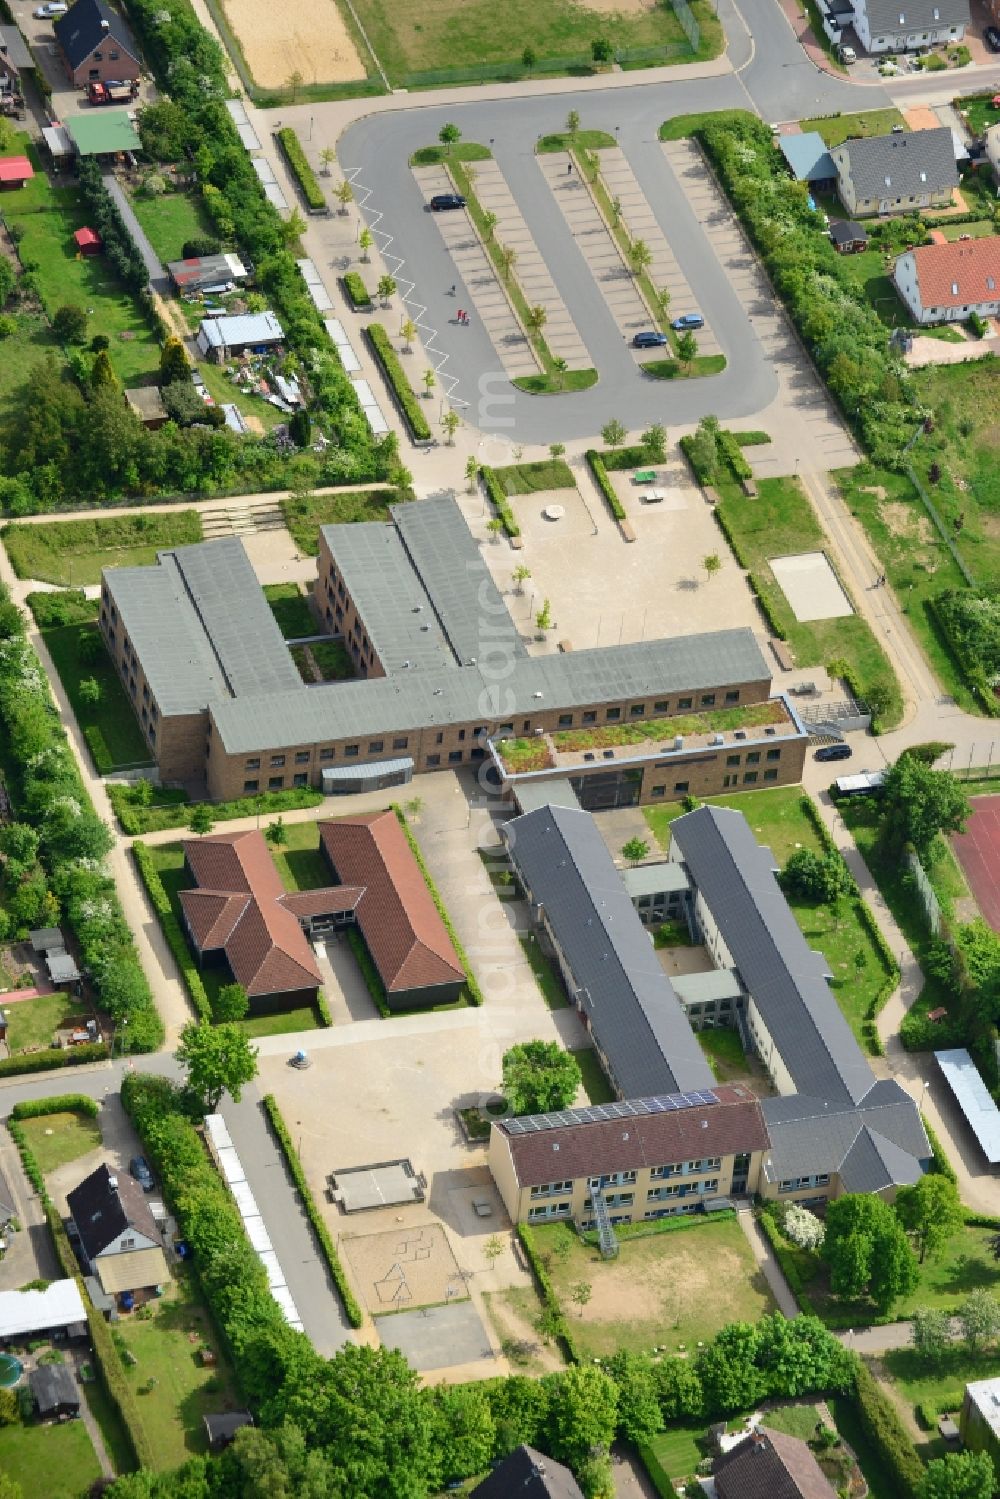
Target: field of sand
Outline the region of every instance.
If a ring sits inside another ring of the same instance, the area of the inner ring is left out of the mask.
[[[283,0],[280,5],[271,0],[224,0],[225,13],[230,26],[238,40],[254,81],[262,88],[276,88],[285,85],[293,74],[299,73],[304,84],[339,82],[364,79],[366,71],[334,0]]]

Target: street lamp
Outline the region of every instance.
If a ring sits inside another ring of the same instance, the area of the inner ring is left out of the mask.
[[[929,1080],[922,1079],[922,1088],[920,1102],[920,1110],[923,1110],[925,1096],[927,1091],[931,1087]]]

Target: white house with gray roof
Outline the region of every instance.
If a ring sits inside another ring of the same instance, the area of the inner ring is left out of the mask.
[[[870,53],[897,53],[957,43],[962,40],[970,20],[970,0],[851,0],[853,12],[853,27],[864,50]]]
[[[845,141],[830,151],[837,174],[838,193],[849,214],[854,218],[913,212],[920,209],[948,207],[959,181],[953,133],[946,126],[927,130],[908,131]]]

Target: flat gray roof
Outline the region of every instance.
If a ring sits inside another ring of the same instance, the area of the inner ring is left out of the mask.
[[[737,1000],[742,992],[737,975],[730,969],[720,968],[704,972],[675,975],[671,981],[675,991],[685,1007],[695,1003],[712,1003],[726,999]]]
[[[994,1165],[1000,1162],[1000,1113],[968,1051],[963,1048],[935,1051],[935,1059],[963,1114],[989,1163]]]
[[[556,706],[567,709],[613,701],[768,680],[768,669],[752,632],[748,628],[540,656],[515,655],[500,675],[487,661],[468,666],[327,684],[259,697],[213,703],[213,718],[226,751],[236,753],[433,726],[518,719]]]
[[[402,670],[453,667],[457,664],[424,586],[414,570],[399,535],[393,526],[380,522],[367,522],[351,525],[327,526],[322,528],[372,644],[387,673],[393,674]]]
[[[624,886],[633,900],[655,894],[684,892],[690,889],[690,881],[682,865],[670,861],[660,861],[627,868],[621,871]]]
[[[506,823],[502,831],[513,864],[532,901],[541,907],[579,990],[580,1001],[622,1097],[629,1098],[713,1088],[715,1079],[628,895],[594,819],[588,812],[550,805]]]
[[[545,805],[557,805],[579,810],[579,800],[569,780],[564,777],[551,777],[547,779],[521,779],[514,784],[514,794],[521,813],[525,814]]]
[[[744,814],[726,808],[704,806],[675,820],[670,829],[693,883],[703,895],[747,992],[752,996],[798,1092],[827,1100],[832,1108],[856,1104],[869,1092],[875,1077],[829,987],[827,959],[809,947],[774,876],[774,857],[756,841]]]
[[[124,627],[133,644],[161,714],[193,713],[222,698],[283,693],[304,687],[240,539],[231,536],[159,553],[156,566],[105,569],[104,578]]]

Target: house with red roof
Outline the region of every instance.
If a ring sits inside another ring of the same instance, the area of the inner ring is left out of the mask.
[[[23,187],[25,183],[33,178],[34,171],[27,157],[21,156],[0,157],[0,190],[11,190]]]
[[[897,257],[892,280],[915,322],[925,325],[964,321],[973,313],[984,319],[1000,314],[1000,235],[919,246]]]

